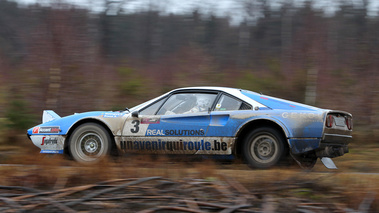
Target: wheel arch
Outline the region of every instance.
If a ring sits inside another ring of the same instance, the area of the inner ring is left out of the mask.
[[[269,127],[274,129],[278,131],[286,142],[284,145],[285,146],[285,150],[288,152],[290,148],[289,145],[288,139],[289,137],[289,133],[287,129],[283,126],[278,123],[278,122],[268,119],[260,118],[262,119],[256,119],[245,123],[239,130],[236,135],[236,143],[234,149],[234,151],[237,156],[241,156],[243,147],[243,143],[244,139],[249,133],[255,129],[263,127]]]
[[[93,123],[97,124],[101,126],[106,130],[110,137],[112,146],[111,149],[111,153],[114,149],[118,149],[117,148],[115,141],[114,135],[107,124],[97,119],[91,118],[87,118],[80,120],[73,124],[68,131],[66,135],[66,137],[64,145],[64,153],[70,155],[69,148],[69,140],[72,134],[75,130],[78,127],[83,124],[88,123]]]

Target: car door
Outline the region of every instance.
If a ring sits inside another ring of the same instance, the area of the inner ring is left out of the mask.
[[[245,121],[242,116],[237,119],[231,117],[236,114],[240,110],[248,110],[252,108],[249,104],[235,97],[226,94],[222,94],[218,100],[215,106],[214,111],[212,111],[211,116],[210,124],[208,128],[208,133],[207,133],[209,137],[234,137],[238,128],[241,124],[241,123]]]
[[[175,93],[152,104],[139,112],[138,116],[131,116],[126,122],[123,131],[123,135],[125,139],[121,147],[127,151],[156,153],[181,154],[194,154],[200,150],[211,149],[211,143],[203,140],[207,134],[208,127],[210,122],[210,110],[217,96],[218,92],[203,92],[196,91],[190,92]]]

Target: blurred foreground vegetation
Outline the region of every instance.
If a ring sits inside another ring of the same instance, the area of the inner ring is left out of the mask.
[[[24,164],[24,166],[0,166],[0,183],[1,196],[0,208],[6,209],[10,208],[14,210],[21,209],[43,212],[51,212],[51,208],[69,211],[65,206],[77,210],[103,211],[120,210],[124,212],[132,212],[165,206],[180,206],[186,208],[202,209],[206,212],[214,212],[204,206],[211,204],[215,207],[220,208],[243,205],[251,210],[262,212],[378,212],[379,174],[357,172],[339,161],[340,170],[326,170],[319,161],[312,172],[300,170],[297,165],[280,167],[267,170],[253,170],[242,164],[222,164],[208,160],[204,161],[196,161],[174,160],[160,156],[152,159],[145,156],[124,156],[117,159],[107,159],[95,166],[83,166],[66,159],[61,155],[31,155],[27,144],[24,150],[19,150],[1,161]],[[378,160],[376,155],[371,155],[375,161],[366,161],[373,165],[355,164],[356,168],[366,166],[378,169]],[[149,182],[145,184],[127,184],[150,178],[151,176],[158,182]],[[353,159],[358,160],[362,163],[362,159],[356,159],[354,156],[363,156],[353,152]],[[48,201],[51,199],[63,205],[58,205]],[[351,159],[352,156],[344,156],[339,159]],[[198,202],[198,207],[189,204]]]

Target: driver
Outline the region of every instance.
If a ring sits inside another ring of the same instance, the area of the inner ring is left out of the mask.
[[[211,101],[209,99],[207,96],[208,95],[197,95],[197,98],[196,105],[187,112],[185,113],[191,113],[202,112],[207,111],[210,106]]]

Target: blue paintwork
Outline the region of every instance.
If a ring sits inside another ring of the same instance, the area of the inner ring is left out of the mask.
[[[41,150],[40,153],[45,154],[63,154],[63,150]]]
[[[245,90],[242,90],[241,93],[246,96],[261,103],[262,104],[272,109],[293,110],[304,110],[311,111],[309,110],[316,111],[321,109],[315,107],[286,100],[269,96],[263,95],[253,92]]]
[[[281,127],[287,137],[289,145],[294,154],[302,153],[308,151],[319,148],[322,136],[324,123],[323,115],[326,111],[318,108],[298,103],[266,96],[251,92],[241,92],[250,98],[254,99],[267,106],[257,111],[250,110],[232,111],[214,111],[209,114],[205,113],[199,115],[162,116],[160,124],[151,124],[148,129],[164,130],[190,130],[207,129],[205,137],[235,137],[240,129],[246,124],[255,120],[268,120],[275,123]],[[183,132],[178,131],[177,134],[164,136],[183,136]]]
[[[108,111],[94,111],[92,112],[78,113],[58,119],[47,122],[34,127],[43,127],[59,126],[61,131],[58,133],[42,133],[44,134],[38,133],[41,135],[66,135],[72,125],[81,120],[86,118],[90,118],[99,119],[99,117],[110,118],[115,118],[119,117],[125,113],[112,112]],[[33,133],[33,128],[27,129],[27,134],[32,135],[39,135]]]
[[[165,136],[206,136],[206,132],[210,122],[210,115],[207,113],[199,113],[195,114],[173,115],[166,115],[161,117],[159,124],[150,124],[147,130],[161,130]],[[146,136],[151,136],[150,131],[146,131]]]
[[[323,134],[325,118],[328,111],[320,108],[259,94],[254,92],[243,90],[235,90],[233,94],[240,99],[248,102],[248,99],[254,100],[259,107],[249,110],[223,111],[217,111],[188,114],[153,116],[142,115],[138,118],[127,116],[123,116],[129,112],[118,112],[100,111],[80,113],[64,117],[54,116],[54,120],[41,124],[35,127],[59,127],[61,132],[55,133],[33,133],[34,126],[26,132],[30,135],[67,135],[71,127],[78,121],[89,118],[98,120],[108,126],[112,133],[123,132],[124,135],[116,135],[126,137],[186,137],[206,137],[223,138],[221,137],[233,138],[238,137],[238,135],[245,125],[258,120],[267,120],[276,124],[283,130],[291,150],[295,154],[306,152],[318,148],[320,145]],[[129,136],[130,129],[135,130],[135,120],[141,121],[142,130],[134,136],[131,132]],[[47,150],[43,152],[54,153],[63,151],[61,150]],[[143,118],[147,118],[147,123],[143,123]]]
[[[302,153],[316,149],[320,146],[321,138],[307,139],[309,138],[299,138],[297,139],[289,139],[289,146],[293,154],[298,154]]]

